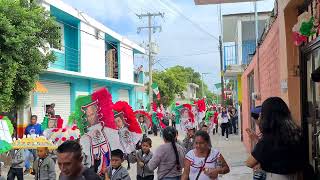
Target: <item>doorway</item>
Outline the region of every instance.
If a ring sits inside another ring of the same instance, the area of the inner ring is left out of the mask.
[[[320,66],[320,41],[318,41],[306,46],[302,50],[302,57],[300,61],[301,67],[301,87],[302,117],[302,127],[305,146],[308,150],[308,154],[307,154],[309,161],[313,166],[317,175],[319,175],[320,171],[320,146],[319,148],[320,140],[320,113],[319,109],[320,105],[320,82],[313,82],[311,76],[312,72]]]

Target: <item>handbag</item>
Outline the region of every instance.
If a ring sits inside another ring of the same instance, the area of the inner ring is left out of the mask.
[[[200,169],[197,175],[195,180],[198,180],[200,176],[202,171],[203,171],[203,167],[204,168],[208,157],[209,157],[211,150],[210,148],[209,151],[206,157],[205,158],[204,163]]]

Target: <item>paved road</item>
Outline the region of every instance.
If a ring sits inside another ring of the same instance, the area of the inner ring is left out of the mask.
[[[225,158],[227,162],[231,168],[231,172],[228,174],[221,177],[220,176],[220,180],[248,180],[252,179],[252,171],[244,165],[244,161],[246,160],[247,156],[247,154],[243,145],[240,141],[238,136],[232,135],[229,137],[229,141],[225,141],[224,138],[219,135],[216,135],[211,137],[213,147],[219,149]],[[157,137],[151,136],[153,142],[152,147],[153,145],[152,150],[155,150],[159,145],[163,143],[163,141],[158,135]],[[129,169],[129,171],[130,175],[133,180],[136,179],[136,165],[132,163],[130,171]],[[35,178],[31,175],[26,175],[24,180],[31,180]],[[2,172],[3,177],[4,176],[5,178],[8,170],[6,167]],[[60,172],[58,166],[56,167],[58,175]],[[182,139],[184,135],[182,134],[181,133],[179,139]],[[126,165],[126,163],[123,164]]]

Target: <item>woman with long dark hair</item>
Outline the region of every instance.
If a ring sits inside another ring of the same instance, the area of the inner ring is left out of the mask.
[[[195,148],[187,153],[185,160],[184,172],[183,173],[182,180],[217,180],[219,174],[225,174],[229,173],[230,169],[225,160],[221,154],[217,149],[212,148],[209,134],[205,131],[197,131],[195,135]]]
[[[263,170],[267,172],[267,180],[296,180],[300,179],[298,175],[306,164],[302,143],[301,132],[300,128],[296,125],[292,119],[290,110],[284,101],[278,97],[271,97],[266,100],[262,104],[259,127],[262,136],[249,157],[246,162],[247,166],[254,168],[260,165]]]
[[[160,145],[156,150],[151,160],[149,161],[148,166],[150,170],[154,170],[158,168],[157,172],[158,178],[160,180],[180,180],[182,173],[184,155],[184,151],[183,147],[176,143],[176,131],[173,127],[169,126],[163,130],[163,134],[164,144]]]

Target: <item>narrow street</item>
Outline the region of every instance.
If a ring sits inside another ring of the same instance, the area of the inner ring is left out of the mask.
[[[240,140],[239,136],[231,135],[230,134],[229,141],[227,141],[220,135],[211,135],[211,139],[213,147],[219,149],[225,158],[231,169],[230,173],[221,177],[220,176],[220,180],[248,180],[252,178],[252,171],[244,165],[244,161],[246,160],[247,154],[243,145]],[[153,143],[152,151],[154,151],[159,145],[163,143],[163,139],[158,136],[153,136],[151,136]],[[132,179],[136,179],[136,164],[132,164],[129,172]],[[30,180],[34,179],[34,176],[30,175],[23,176],[25,180]],[[5,178],[8,171],[8,167],[3,169],[2,174]],[[56,165],[57,179],[60,173],[58,165]],[[181,134],[178,138],[182,140],[184,135]],[[126,166],[126,162],[124,162],[123,165]]]

